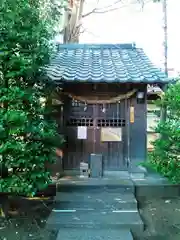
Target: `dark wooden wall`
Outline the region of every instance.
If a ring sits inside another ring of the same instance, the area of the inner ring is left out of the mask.
[[[132,170],[136,168],[138,164],[146,160],[147,156],[147,103],[146,94],[144,103],[137,103],[137,99],[135,98],[131,99],[130,104],[134,106],[135,110],[135,120],[134,124],[130,124],[130,154],[131,166]],[[144,88],[144,92],[146,92],[146,85]]]
[[[128,168],[135,168],[138,163],[146,159],[146,98],[144,103],[138,104],[135,94],[132,98],[126,101],[124,100],[117,104],[106,104],[106,113],[102,113],[103,106],[98,104],[85,106],[87,104],[72,102],[67,96],[64,104],[63,119],[59,120],[61,123],[61,133],[64,132],[67,142],[64,149],[63,169],[79,169],[80,161],[88,162],[91,153],[102,153],[104,162],[104,170],[124,170]],[[118,84],[98,84],[94,90],[93,84],[68,84],[64,86],[64,92],[71,92],[75,95],[80,95],[84,96],[89,95],[97,95],[97,93],[101,96],[104,94],[108,94],[114,96],[125,93],[134,88],[139,89],[142,91],[146,92],[146,85]],[[106,142],[102,143],[100,140],[100,128],[108,125],[112,127],[122,127],[122,142]],[[87,140],[77,140],[77,125],[82,126],[87,126]],[[130,106],[134,106],[135,110],[135,123],[129,123],[129,111],[127,110]],[[93,122],[95,118],[96,123]],[[83,110],[86,108],[87,106],[87,110]]]

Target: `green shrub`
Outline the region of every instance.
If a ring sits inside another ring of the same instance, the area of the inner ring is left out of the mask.
[[[54,35],[53,26],[55,19],[51,20],[51,9],[48,4],[48,8],[42,9],[42,1],[38,0],[2,0],[0,6],[0,29],[1,33],[0,44],[0,143],[1,165],[6,169],[11,170],[4,177],[0,179],[0,192],[7,192],[32,196],[39,190],[45,189],[51,181],[50,174],[45,165],[55,162],[55,147],[61,146],[63,139],[56,132],[57,128],[56,124],[51,117],[49,105],[47,108],[47,96],[49,96],[52,88],[48,87],[44,80],[45,74],[42,69],[48,62],[53,49],[50,43]],[[42,103],[42,99],[46,100]]]
[[[158,104],[165,106],[167,111],[167,117],[165,122],[160,122],[156,130],[157,133],[159,133],[159,138],[153,143],[154,147],[154,151],[149,155],[149,159],[147,163],[150,166],[158,172],[169,179],[172,182],[176,183],[180,183],[180,83],[178,82],[175,84],[170,86],[161,100]]]

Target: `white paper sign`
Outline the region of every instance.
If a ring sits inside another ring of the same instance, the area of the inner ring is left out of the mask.
[[[77,138],[80,139],[87,139],[87,127],[85,126],[79,126],[77,129]]]

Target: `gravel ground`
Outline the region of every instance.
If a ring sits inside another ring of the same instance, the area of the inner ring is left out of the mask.
[[[7,218],[0,218],[0,240],[55,240],[57,232],[49,232],[44,229],[46,222],[46,220],[50,213],[52,208],[52,204],[48,204],[45,202],[39,201],[41,202],[31,203],[29,207],[28,207],[26,203],[26,209],[20,207],[21,211],[20,209],[18,212],[11,213]]]
[[[146,230],[141,238],[137,238],[137,240],[162,240],[160,239],[167,240],[180,240],[180,198],[174,198],[172,199],[150,199],[140,204],[140,212],[143,220],[146,226]]]

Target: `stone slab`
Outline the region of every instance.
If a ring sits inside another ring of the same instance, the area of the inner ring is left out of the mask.
[[[155,198],[169,198],[178,197],[180,194],[180,186],[166,185],[137,185],[136,188],[136,197],[137,199],[142,198],[146,199]]]
[[[129,211],[123,212],[107,212],[104,210],[98,212],[92,211],[88,211],[88,210],[83,212],[79,211],[75,212],[71,211],[67,212],[52,212],[49,217],[47,221],[47,226],[46,224],[47,229],[53,229],[55,230],[63,228],[74,228],[81,229],[85,228],[102,229],[122,229],[127,228],[132,230],[133,231],[143,231],[144,229],[144,225],[142,221],[138,212],[139,211],[131,212],[133,211],[127,212]]]
[[[145,178],[145,177],[144,173],[131,173],[130,175],[132,180],[139,180],[140,178],[140,180]]]
[[[116,179],[114,178],[119,179],[130,179],[130,175],[128,171],[112,171],[104,170],[103,175],[103,177],[108,178]]]
[[[114,190],[117,192],[134,192],[134,185],[131,179],[112,179],[104,178],[98,179],[95,178],[83,179],[78,178],[80,179],[75,178],[77,179],[62,179],[58,181],[57,186],[57,190],[60,191],[70,191],[68,192],[83,190],[83,192],[91,190],[96,191],[104,190],[108,192]]]
[[[138,165],[140,166],[135,166],[129,167],[129,172],[132,173],[144,173],[144,176],[147,175],[147,169],[145,167]]]
[[[61,229],[58,234],[57,240],[133,240],[132,234],[131,234],[130,230],[126,229],[114,230],[102,230],[86,229],[82,230],[76,229],[72,229],[69,231],[66,230],[68,229]]]
[[[74,192],[70,193],[66,192],[58,192],[56,196],[55,201],[56,203],[54,208],[57,209],[75,209],[79,210],[82,209],[91,208],[95,210],[104,209],[114,210],[127,209],[137,209],[137,202],[135,198],[133,193],[129,193],[125,194],[115,193],[107,194],[107,192],[98,192],[94,193],[88,192]]]
[[[155,198],[161,197],[159,198],[166,197],[174,197],[179,196],[180,192],[180,185],[170,183],[167,179],[157,175],[150,175],[144,179],[140,180],[133,180],[135,188],[135,195],[137,199],[142,198],[142,197],[145,199],[152,198],[157,197]]]

